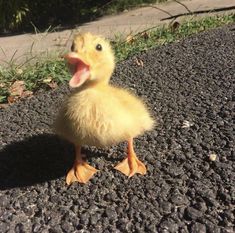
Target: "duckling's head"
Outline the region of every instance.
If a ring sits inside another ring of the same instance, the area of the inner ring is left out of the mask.
[[[82,33],[84,34],[79,34],[75,36],[71,49],[71,52],[66,55],[65,57],[72,68],[73,77],[71,79],[69,83],[70,87],[76,88],[88,82],[101,83],[108,83],[114,69],[115,65],[115,61],[113,52],[109,42],[103,38],[99,36],[93,35],[90,33]]]

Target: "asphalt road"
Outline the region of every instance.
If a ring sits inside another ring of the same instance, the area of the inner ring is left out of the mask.
[[[112,168],[123,159],[125,151],[125,143],[105,150],[93,148],[84,148],[90,164],[102,170],[86,185],[75,184],[69,187],[65,185],[65,173],[73,165],[73,146],[53,135],[50,128],[59,105],[68,91],[66,85],[55,91],[39,94],[30,99],[16,104],[0,112],[0,232],[92,232],[96,233],[103,232],[192,232],[235,233],[235,154],[234,150],[235,58],[235,32],[229,26],[196,35],[179,42],[148,51],[119,64],[111,82],[132,89],[148,102],[149,107],[159,124],[155,130],[135,140],[136,151],[140,159],[146,163],[148,170],[147,176],[138,176],[128,179]],[[136,65],[136,58],[143,60],[144,67]],[[217,154],[215,161],[208,155]]]

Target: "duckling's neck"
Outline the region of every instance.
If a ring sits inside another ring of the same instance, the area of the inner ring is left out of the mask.
[[[77,90],[75,90],[79,92],[90,88],[94,88],[98,87],[107,86],[109,85],[109,79],[107,80],[90,80],[86,82],[80,87]]]
[[[91,80],[87,82],[84,84],[86,88],[98,86],[105,86],[109,85],[109,79],[107,80]]]

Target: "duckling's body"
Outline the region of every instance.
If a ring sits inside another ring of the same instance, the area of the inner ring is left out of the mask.
[[[143,103],[133,95],[126,90],[108,85],[102,85],[96,84],[88,86],[77,91],[70,96],[65,103],[59,115],[57,122],[57,132],[63,137],[75,144],[86,145],[101,147],[111,146],[139,135],[145,131],[151,129],[153,125],[153,121],[150,116]]]
[[[58,114],[55,124],[57,134],[71,142],[75,145],[76,155],[73,168],[68,173],[66,179],[67,185],[77,181],[81,183],[86,183],[97,171],[96,169],[85,162],[81,154],[81,145],[87,145],[101,147],[113,145],[126,140],[128,141],[128,149],[127,158],[117,165],[115,168],[130,177],[137,173],[144,175],[146,172],[146,167],[142,162],[138,160],[133,148],[133,138],[153,128],[153,121],[144,104],[139,98],[124,89],[109,85],[109,81],[115,66],[114,56],[110,44],[103,38],[86,33],[75,37],[72,47],[72,52],[65,56],[70,65],[73,75],[69,83],[70,87],[74,88],[74,92],[67,98]]]

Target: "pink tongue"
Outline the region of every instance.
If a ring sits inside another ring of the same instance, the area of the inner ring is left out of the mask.
[[[69,83],[70,87],[75,88],[73,87],[77,87],[81,85],[89,78],[90,74],[89,70],[87,66],[82,66],[81,68],[80,64],[77,68],[77,70],[74,74]]]

